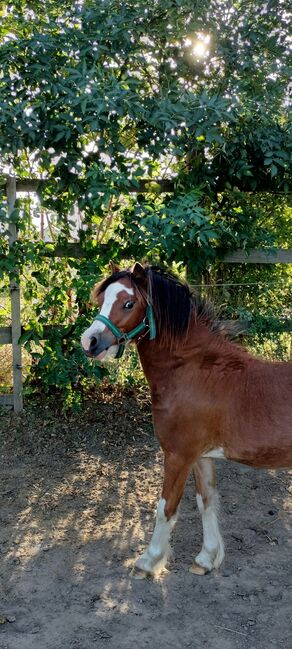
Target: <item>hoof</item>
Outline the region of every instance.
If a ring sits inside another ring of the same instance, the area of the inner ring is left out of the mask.
[[[202,576],[209,573],[210,571],[209,569],[202,566],[195,562],[189,569],[189,572]]]
[[[146,579],[152,577],[152,574],[136,566],[134,566],[131,572],[131,576],[135,579],[137,580],[141,580]]]

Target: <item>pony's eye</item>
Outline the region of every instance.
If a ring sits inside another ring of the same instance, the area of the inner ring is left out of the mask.
[[[124,304],[123,308],[126,309],[132,309],[135,303],[134,301],[128,301]]]

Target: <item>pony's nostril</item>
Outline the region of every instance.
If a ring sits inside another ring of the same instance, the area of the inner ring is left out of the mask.
[[[98,340],[96,336],[92,336],[90,342],[89,351],[93,351],[97,348],[98,344]]]

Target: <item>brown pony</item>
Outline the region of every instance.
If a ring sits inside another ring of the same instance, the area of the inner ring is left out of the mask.
[[[203,532],[203,546],[190,570],[201,575],[219,566],[224,558],[224,547],[217,520],[217,497],[215,472],[212,458],[222,457],[252,466],[268,468],[288,467],[292,466],[292,364],[287,362],[268,362],[254,357],[238,345],[230,341],[216,320],[212,308],[203,300],[193,295],[188,286],[171,273],[154,266],[143,266],[136,263],[131,270],[120,271],[117,267],[112,267],[112,274],[94,288],[93,297],[99,304],[100,312],[93,324],[83,333],[81,343],[87,356],[104,361],[111,357],[120,357],[127,342],[135,341],[151,392],[154,427],[164,453],[164,480],[161,498],[158,504],[155,528],[149,546],[135,564],[136,577],[156,573],[165,565],[169,552],[169,539],[189,472],[193,470],[196,482],[198,507],[202,516]]]

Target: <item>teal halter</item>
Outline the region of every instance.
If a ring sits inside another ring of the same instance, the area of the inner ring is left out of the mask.
[[[96,316],[95,320],[99,321],[105,324],[111,331],[117,339],[117,343],[119,346],[118,351],[115,358],[121,358],[124,352],[126,344],[135,338],[139,334],[146,330],[150,331],[149,332],[149,339],[153,341],[156,337],[156,325],[154,315],[153,308],[149,303],[146,310],[145,317],[142,322],[129,332],[125,333],[115,326],[113,322],[106,317],[100,314]]]

